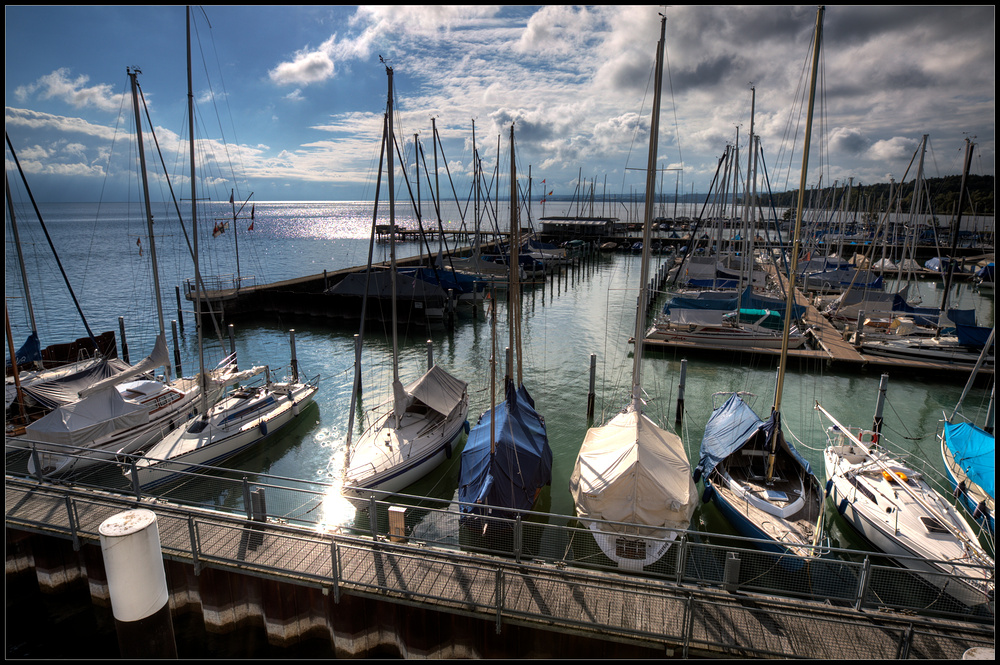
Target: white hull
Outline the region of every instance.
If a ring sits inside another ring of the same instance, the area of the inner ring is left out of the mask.
[[[993,583],[986,578],[988,571],[967,565],[976,563],[961,542],[942,527],[929,529],[927,525],[946,520],[948,524],[963,533],[973,542],[978,542],[975,534],[949,504],[923,480],[919,474],[896,460],[882,456],[882,461],[894,472],[902,473],[908,488],[934,510],[929,512],[900,487],[900,480],[890,480],[883,475],[882,468],[855,446],[847,444],[830,446],[823,452],[830,495],[841,514],[869,543],[908,569],[923,573],[926,580],[969,607],[984,604],[992,597]],[[965,577],[960,580],[950,576]]]
[[[677,532],[663,529],[660,538],[645,537],[613,530],[609,525],[587,520],[581,520],[591,531],[601,551],[622,570],[641,572],[645,566],[653,564],[665,555],[677,537]],[[648,531],[649,527],[643,527],[643,531]]]
[[[451,453],[453,445],[465,426],[468,410],[468,398],[465,394],[461,402],[450,415],[433,422],[435,413],[415,414],[406,412],[397,428],[391,411],[381,416],[353,447],[345,479],[345,486],[357,488],[356,495],[362,495],[364,489],[390,493],[398,492],[422,478],[439,466]]]
[[[211,466],[231,457],[273,435],[290,422],[311,403],[318,388],[316,384],[296,384],[288,389],[264,387],[252,399],[256,401],[241,414],[240,397],[229,396],[210,410],[207,426],[196,432],[197,419],[187,427],[173,431],[135,463],[139,486],[146,489],[178,478],[182,473],[198,471],[199,466]],[[125,474],[131,478],[131,469],[126,469]],[[267,402],[267,396],[273,396],[273,402]]]

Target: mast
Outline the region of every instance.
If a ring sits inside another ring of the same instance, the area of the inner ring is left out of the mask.
[[[782,342],[773,409],[776,425],[773,431],[766,477],[769,483],[773,475],[776,449],[780,430],[780,410],[784,379],[786,368],[790,327],[795,299],[795,279],[800,248],[800,238],[808,170],[808,164],[816,87],[825,6],[819,6],[817,13],[808,108],[804,139],[803,156],[799,187],[790,267],[786,297],[786,308],[783,324]]]
[[[661,90],[666,17],[661,14],[661,27],[654,76],[655,86],[650,131],[650,140],[647,167],[642,256],[640,274],[640,289],[638,297],[634,341],[632,384],[632,405],[637,414],[641,412],[641,364],[644,347],[646,302],[648,297],[649,263],[651,254],[650,245],[656,172],[655,168],[657,156]]]
[[[390,230],[390,266],[391,300],[393,386],[394,406],[393,413],[396,423],[396,428],[400,426],[402,417],[405,410],[405,395],[399,377],[398,361],[397,296],[396,271],[395,228],[394,183],[394,166],[393,151],[394,141],[393,118],[393,69],[385,64],[388,79],[387,120],[387,128],[386,141],[388,187]]]
[[[523,381],[521,357],[520,304],[519,264],[520,244],[520,230],[517,189],[514,137],[514,127],[513,122],[510,129],[511,163],[510,222],[508,261],[509,283],[511,347],[515,350],[517,381],[514,387],[522,385]]]
[[[190,7],[187,7],[186,18],[188,105],[189,130],[192,228],[193,240],[193,254],[196,282],[196,322],[198,342],[200,397],[200,410],[203,415],[207,415],[208,408],[207,389],[207,384],[205,372],[201,312],[201,296],[203,288],[200,272],[198,247],[195,163],[194,107],[191,48]]]
[[[954,271],[954,266],[962,215],[962,209],[973,152],[973,144],[966,137],[966,152],[958,200],[958,207],[955,221],[952,227],[952,236],[951,251],[949,255],[943,294],[940,308],[941,314],[947,316],[946,308]],[[938,329],[940,330],[940,316]]]
[[[5,170],[5,190],[9,215],[11,220],[12,230],[25,295],[25,299],[31,327],[32,333],[37,336],[37,328],[31,300],[29,286],[17,227],[13,202],[10,191],[9,182]],[[15,378],[18,376],[15,371]]]
[[[164,319],[156,253],[155,237],[153,225],[153,218],[150,201],[140,114],[139,109],[137,90],[137,75],[142,72],[138,69],[126,70],[130,79],[138,149],[142,187],[145,206],[153,281],[160,335],[166,340],[166,332]],[[169,361],[165,366],[165,376],[168,384],[171,377],[171,367]]]

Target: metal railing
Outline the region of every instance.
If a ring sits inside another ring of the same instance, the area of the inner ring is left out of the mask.
[[[290,527],[302,532],[411,547],[429,548],[472,557],[504,558],[515,564],[539,564],[567,570],[621,573],[622,581],[651,581],[731,592],[736,591],[815,602],[854,611],[890,611],[924,617],[938,617],[993,624],[994,616],[995,569],[963,564],[961,575],[915,572],[895,564],[878,553],[826,547],[820,557],[804,558],[763,551],[752,538],[681,530],[664,556],[639,572],[622,572],[599,548],[589,529],[570,516],[525,511],[512,517],[473,515],[463,512],[475,506],[452,500],[365,491],[357,499],[358,492],[343,492],[338,485],[205,466],[201,473],[181,472],[178,480],[148,492],[130,483],[122,471],[135,457],[123,456],[117,463],[103,462],[72,478],[72,488],[103,490],[126,501],[152,498],[194,508],[206,508],[242,519]],[[7,445],[7,477],[44,480],[27,473],[27,460],[33,450]],[[195,558],[211,557],[211,552],[193,550]]]

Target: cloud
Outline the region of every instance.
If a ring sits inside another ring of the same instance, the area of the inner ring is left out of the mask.
[[[83,74],[71,80],[69,68],[60,68],[40,78],[34,83],[18,87],[15,91],[16,96],[22,103],[37,93],[40,99],[59,99],[77,108],[91,107],[110,112],[117,112],[120,105],[120,97],[114,94],[112,87],[108,84],[102,84],[86,87],[89,77]]]

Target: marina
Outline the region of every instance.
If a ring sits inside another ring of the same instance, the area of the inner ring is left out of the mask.
[[[966,132],[962,177],[927,178],[936,161],[926,135],[892,146],[871,140],[882,173],[916,145],[901,183],[863,184],[859,173],[823,185],[832,137],[813,136],[814,111],[825,128],[824,14],[818,7],[799,99],[779,102],[806,127],[781,141],[791,160],[768,174],[773,127],[755,133],[755,113],[773,116],[774,98],[757,110],[757,87],[749,85],[749,134],[724,143],[721,159],[698,157],[706,194],[682,194],[679,138],[660,131],[661,103],[675,102],[667,61],[667,16],[660,14],[654,68],[638,115],[608,115],[641,90],[646,47],[623,49],[617,72],[597,71],[599,130],[581,129],[578,145],[545,144],[549,129],[521,102],[492,114],[459,160],[446,158],[433,104],[414,111],[414,89],[449,71],[444,61],[401,61],[394,47],[377,56],[387,84],[384,109],[326,113],[308,129],[337,136],[280,153],[257,142],[250,167],[277,199],[343,178],[358,201],[258,200],[235,174],[227,139],[206,139],[194,104],[224,99],[206,66],[207,96],[194,84],[204,13],[186,12],[186,130],[156,127],[133,65],[126,69],[135,134],[111,141],[129,184],[112,186],[123,202],[37,204],[30,182],[52,183],[38,166],[87,151],[86,140],[63,149],[8,143],[6,250],[5,515],[8,658],[682,658],[993,659],[995,635],[995,340],[993,178],[972,174],[973,158],[993,143]],[[281,102],[261,105],[271,124],[250,121],[263,139],[295,115],[334,72],[360,97],[383,98],[350,62],[402,28],[395,27],[365,43],[331,39],[268,71],[255,85],[296,87]],[[572,201],[524,162],[525,141],[553,172],[600,144],[617,171],[643,171],[644,185],[608,198],[578,170]],[[16,88],[26,106],[88,82],[64,69]],[[538,50],[537,20],[556,8],[501,9],[528,23],[509,63]],[[407,124],[429,108],[434,171]],[[159,116],[181,84],[151,77]],[[111,111],[110,89],[100,84],[75,99]],[[452,178],[452,167],[472,181],[463,202]],[[18,119],[37,112],[7,107],[10,124],[32,134]],[[610,35],[629,10],[606,8]],[[171,175],[155,133],[162,135],[179,172]],[[664,175],[678,172],[669,216]],[[799,189],[788,184],[801,149]],[[324,163],[302,161],[323,143]]]

